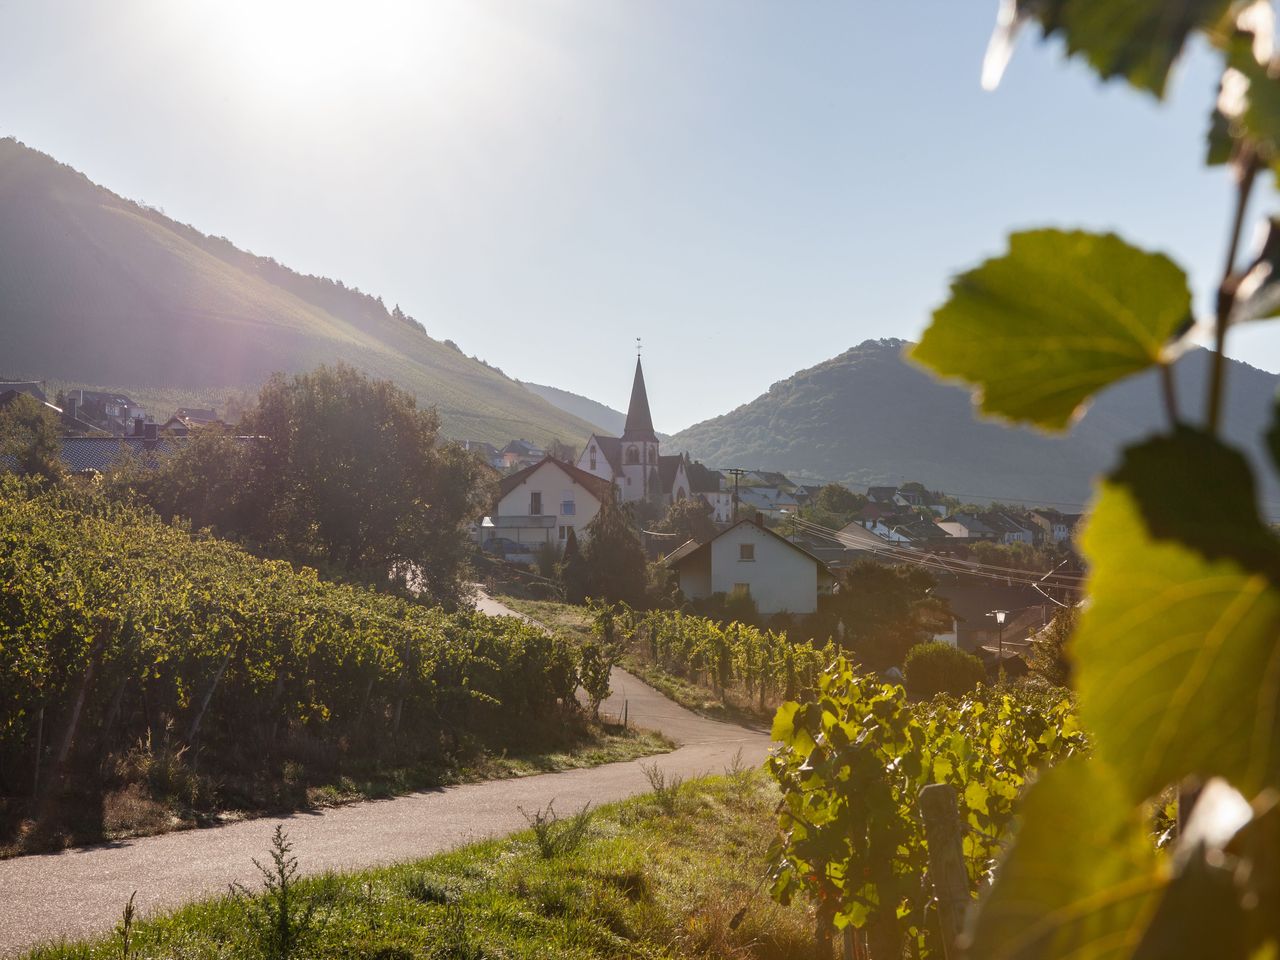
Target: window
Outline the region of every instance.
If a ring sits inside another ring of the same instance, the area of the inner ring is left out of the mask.
[[[739,545],[739,561],[755,561],[754,544],[750,543],[744,543]]]
[[[542,515],[542,492],[536,491],[530,493],[530,515]]]
[[[735,583],[733,589],[733,594],[740,596],[750,596],[750,583]]]
[[[561,516],[572,516],[576,515],[576,505],[574,500],[570,499],[566,499],[561,502],[560,509]]]
[[[627,448],[626,455],[626,464],[639,464],[639,450],[637,446],[633,445]]]
[[[590,455],[589,467],[592,472],[597,471],[597,461],[594,452]]]
[[[564,542],[567,538],[569,527],[565,525],[560,525],[558,529],[558,535],[560,540]]]

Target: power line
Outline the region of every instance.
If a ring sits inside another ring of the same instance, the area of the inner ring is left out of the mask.
[[[956,574],[960,574],[1032,586],[1039,590],[1041,585],[1071,589],[1079,588],[1085,582],[1084,578],[1066,574],[1056,574],[1052,571],[1037,577],[1025,570],[966,560],[943,558],[933,553],[925,554],[887,544],[869,545],[820,525],[797,519],[793,521],[804,530],[850,548],[869,551],[874,555],[884,554],[890,558],[932,570]]]

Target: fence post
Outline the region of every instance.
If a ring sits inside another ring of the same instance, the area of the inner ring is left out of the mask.
[[[918,800],[928,846],[929,870],[937,906],[946,960],[955,960],[960,954],[958,939],[964,928],[966,912],[971,901],[962,845],[962,831],[954,788],[946,784],[930,784],[921,789]]]

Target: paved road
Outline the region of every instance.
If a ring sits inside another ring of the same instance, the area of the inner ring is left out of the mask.
[[[281,818],[266,818],[204,830],[193,830],[106,845],[0,861],[0,955],[12,955],[49,940],[86,937],[110,931],[132,890],[143,914],[177,906],[196,897],[224,892],[230,882],[257,883],[251,857],[262,858],[275,825],[282,822],[294,843],[304,873],[362,868],[422,857],[482,839],[503,835],[527,826],[518,808],[538,809],[554,800],[562,812],[624,798],[650,789],[638,760],[587,769],[453,787]],[[740,750],[744,763],[761,764],[769,750],[767,734],[704,718],[683,709],[623,670],[613,674],[613,693],[603,709],[620,714],[625,700],[631,724],[661,731],[682,746],[652,761],[670,773],[687,777],[722,772]],[[486,614],[516,614],[482,594],[478,605]]]

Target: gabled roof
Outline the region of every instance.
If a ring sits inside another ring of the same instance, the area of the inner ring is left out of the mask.
[[[603,501],[613,496],[614,488],[610,482],[595,476],[571,464],[547,456],[536,463],[502,479],[499,485],[499,498],[504,497],[519,486],[534,473],[549,464],[561,470],[575,483],[582,486],[597,499]]]
[[[633,382],[633,386],[623,433],[621,439],[625,441],[629,440],[658,442],[653,426],[641,362],[638,356]]]
[[[690,482],[691,492],[698,493],[705,493],[720,492],[722,488],[723,475],[721,472],[709,469],[699,462],[695,461],[686,461],[686,473]]]
[[[525,439],[521,438],[509,442],[501,451],[502,454],[515,454],[521,456],[539,456],[543,453],[542,449]]]
[[[679,467],[684,458],[680,455],[659,455],[659,464],[660,488],[663,493],[671,493]]]
[[[26,393],[31,395],[41,402],[47,402],[47,396],[40,382],[28,381],[0,381],[0,393],[9,390],[13,390],[19,393]]]
[[[787,547],[803,555],[817,564],[820,571],[830,575],[830,571],[826,564],[818,557],[772,530],[747,519],[743,519],[720,532],[714,537],[702,543],[691,540],[672,551],[663,561],[665,565],[676,566],[707,549],[717,540],[744,525],[748,525],[766,534]]]
[[[593,442],[610,465],[615,475],[621,473],[621,438],[593,434],[588,441],[588,446]]]
[[[173,416],[177,418],[190,421],[197,423],[212,423],[218,421],[216,411],[212,409],[198,408],[188,408],[184,407],[178,409]]]
[[[870,486],[867,491],[867,496],[870,501],[875,502],[881,502],[892,501],[897,492],[897,488],[892,486]]]

